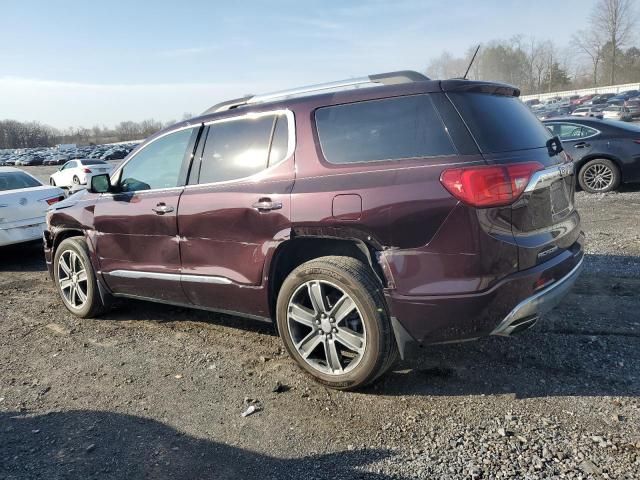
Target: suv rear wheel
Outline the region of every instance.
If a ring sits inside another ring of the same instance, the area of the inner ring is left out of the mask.
[[[53,269],[56,286],[66,308],[75,315],[84,318],[89,318],[97,316],[104,312],[106,308],[100,296],[94,271],[90,261],[86,241],[81,237],[72,237],[62,241],[55,252]]]
[[[294,269],[284,282],[280,291],[277,304],[277,320],[279,332],[289,353],[304,370],[320,382],[330,387],[340,389],[354,389],[373,382],[390,368],[397,358],[397,347],[390,323],[380,284],[370,268],[352,257],[326,256],[307,262]]]

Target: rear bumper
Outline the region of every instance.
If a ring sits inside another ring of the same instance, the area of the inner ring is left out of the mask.
[[[487,290],[465,294],[421,296],[399,295],[392,289],[385,290],[385,296],[392,318],[395,334],[402,350],[403,343],[416,342],[422,344],[445,343],[469,340],[491,335],[508,335],[531,326],[538,317],[557,305],[570,289],[581,271],[583,259],[582,241],[578,241],[573,247],[535,267],[509,275]]]
[[[582,257],[577,265],[566,275],[545,288],[519,303],[498,325],[491,333],[493,335],[507,336],[527,328],[533,325],[539,316],[545,314],[557,305],[571,289],[582,270],[584,257]]]

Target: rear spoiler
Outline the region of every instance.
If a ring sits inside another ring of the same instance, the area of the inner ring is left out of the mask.
[[[452,79],[440,81],[441,89],[446,92],[452,91],[459,92],[466,92],[485,93],[495,95],[518,97],[520,96],[520,90],[516,87],[508,84],[492,82],[473,81],[462,79]]]

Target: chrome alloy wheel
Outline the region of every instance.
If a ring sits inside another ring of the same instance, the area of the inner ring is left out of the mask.
[[[614,174],[608,166],[597,163],[588,167],[583,174],[584,182],[588,187],[595,191],[600,191],[605,190],[610,187],[614,179]]]
[[[74,309],[81,309],[87,301],[88,283],[86,269],[80,256],[72,250],[66,250],[60,256],[58,262],[58,284],[66,303]]]
[[[296,289],[289,302],[287,310],[287,323],[290,337],[298,353],[307,364],[324,374],[339,375],[346,373],[356,367],[363,357],[366,347],[366,329],[360,312],[352,298],[338,286],[323,280],[313,280],[304,283]]]

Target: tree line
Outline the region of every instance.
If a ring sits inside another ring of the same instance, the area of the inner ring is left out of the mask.
[[[634,36],[638,21],[638,13],[632,0],[600,0],[593,8],[586,29],[576,31],[569,45],[560,48],[553,41],[521,36],[517,36],[507,40],[494,40],[482,45],[467,77],[471,79],[500,81],[518,86],[523,94],[531,94],[618,84],[640,82],[640,50],[635,44],[640,40]],[[426,73],[433,78],[455,78],[464,76],[476,48],[475,44],[460,58],[445,52],[430,62]]]
[[[90,128],[80,127],[71,127],[62,130],[37,122],[21,122],[14,120],[0,120],[0,149],[12,149],[38,147],[48,147],[66,143],[81,144],[102,144],[143,139],[167,126],[174,124],[177,120],[171,120],[167,122],[162,122],[152,119],[148,119],[139,122],[131,121],[124,121],[111,128],[97,125]],[[182,120],[190,118],[191,114],[185,113]]]

